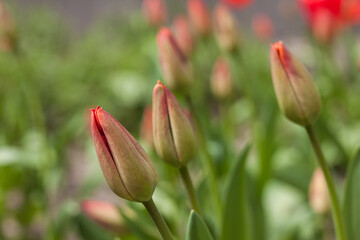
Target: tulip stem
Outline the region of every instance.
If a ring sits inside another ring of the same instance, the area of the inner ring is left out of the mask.
[[[169,229],[168,226],[158,210],[152,198],[149,201],[145,202],[143,202],[143,204],[147,210],[156,226],[161,235],[163,240],[173,240],[173,238],[172,234]]]
[[[199,203],[194,186],[189,173],[187,166],[185,166],[179,169],[179,170],[188,195],[189,199],[191,203],[192,209],[196,211],[199,214],[201,214],[200,206]]]
[[[312,125],[305,127],[313,148],[317,157],[319,164],[323,172],[328,188],[332,206],[333,218],[335,226],[336,234],[338,240],[346,240],[344,228],[343,221],[341,213],[340,206],[333,179],[331,175],[330,170],[327,164],[323,153],[317,137]]]
[[[204,132],[202,128],[201,121],[197,113],[194,105],[192,101],[190,96],[187,96],[186,99],[190,108],[192,116],[193,116],[195,121],[197,133],[198,138],[200,147],[202,151],[205,156],[205,167],[206,167],[209,174],[209,179],[210,183],[211,191],[213,195],[214,202],[216,209],[217,218],[220,220],[222,217],[222,206],[220,194],[219,189],[217,182],[217,176],[213,160],[208,148]]]

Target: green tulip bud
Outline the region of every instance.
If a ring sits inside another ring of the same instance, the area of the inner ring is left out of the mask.
[[[158,181],[157,174],[150,159],[144,150],[128,131],[113,117],[99,106],[97,109],[92,109],[91,126],[95,148],[102,171],[109,186],[115,194],[127,200],[139,202],[145,202],[151,199]]]
[[[318,91],[310,74],[303,64],[286,49],[281,41],[271,45],[270,55],[271,69],[273,84],[280,108],[288,119],[300,125],[307,126],[315,122],[321,110],[321,100]]]
[[[170,90],[165,87],[159,80],[157,84],[154,88],[153,95],[153,131],[155,148],[158,154],[168,163],[179,168],[185,166],[192,158],[195,152],[195,135],[191,123],[175,97]]]

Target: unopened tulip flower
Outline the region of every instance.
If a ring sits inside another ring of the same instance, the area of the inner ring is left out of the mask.
[[[305,126],[311,125],[317,118],[321,110],[322,103],[321,102],[320,96],[313,80],[310,74],[303,64],[285,48],[281,41],[271,45],[270,56],[272,80],[277,98],[281,109],[287,118],[296,123]]]
[[[195,152],[195,135],[191,124],[188,118],[175,97],[170,90],[163,85],[159,80],[157,84],[154,88],[153,95],[153,125],[154,143],[156,151],[166,162],[176,167],[180,168],[186,165],[192,158]]]
[[[162,26],[165,22],[167,17],[167,11],[166,6],[163,0],[144,0],[143,3],[143,11],[146,19],[149,24],[154,27],[158,27]]]
[[[220,47],[222,49],[226,51],[230,51],[236,48],[239,42],[237,26],[236,25],[236,21],[234,17],[226,6],[222,4],[218,4],[215,9],[214,12],[213,18],[214,24],[214,30],[215,36]]]
[[[107,230],[115,233],[119,235],[125,235],[129,233],[129,230],[126,225],[121,216],[118,208],[114,205],[110,203],[101,201],[91,200],[86,200],[81,203],[81,207],[83,212],[92,220],[100,226]]]
[[[211,89],[214,95],[219,98],[222,99],[227,97],[231,94],[232,88],[232,76],[230,67],[228,61],[224,58],[220,57],[216,62],[213,68],[211,78]]]
[[[102,171],[109,186],[115,194],[127,200],[139,202],[145,202],[151,200],[154,191],[157,184],[157,174],[150,159],[143,149],[128,131],[113,117],[99,106],[97,109],[92,109],[91,126],[95,148]]]
[[[0,0],[0,49],[3,51],[11,51],[15,49],[16,47],[16,31],[14,22],[11,16],[2,0]]]
[[[310,183],[309,190],[309,201],[310,205],[314,212],[315,212],[319,214],[323,214],[331,210],[331,204],[326,182],[323,172],[319,166],[314,172]]]
[[[190,56],[191,52],[192,52],[194,43],[193,44],[193,39],[191,33],[189,22],[187,18],[184,16],[180,15],[175,18],[173,23],[174,35],[179,46],[182,51],[186,56]]]
[[[205,4],[202,0],[188,0],[187,3],[187,9],[190,22],[193,33],[198,37],[208,36],[211,32],[211,22],[210,15],[207,8]]]
[[[150,147],[153,147],[154,145],[153,140],[153,136],[152,111],[152,107],[151,105],[145,107],[142,119],[140,133],[141,139],[145,141]]]
[[[168,28],[163,28],[158,31],[157,37],[157,43],[159,55],[160,64],[164,79],[166,83],[170,89],[175,90],[186,91],[188,87],[192,81],[192,68],[190,63],[188,59],[182,51],[179,46],[177,42],[171,32]]]
[[[269,40],[272,36],[274,31],[272,22],[270,18],[267,15],[263,14],[256,14],[252,20],[252,27],[253,31],[258,38],[264,41],[265,41]]]

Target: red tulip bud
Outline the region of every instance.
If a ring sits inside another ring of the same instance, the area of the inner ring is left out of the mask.
[[[202,0],[188,0],[187,4],[187,8],[191,26],[192,30],[196,36],[208,36],[211,32],[211,22],[210,18],[209,13],[206,6]]]
[[[159,80],[157,84],[154,88],[153,95],[153,125],[154,143],[156,151],[167,163],[179,168],[185,166],[191,159],[195,152],[195,135],[191,123],[175,97],[170,90],[165,87]]]
[[[166,6],[163,0],[144,0],[143,5],[143,11],[146,19],[150,25],[154,27],[158,27],[162,26],[165,22],[166,21],[167,13]]]
[[[313,36],[318,42],[326,44],[326,43],[330,43],[336,35],[336,33],[340,30],[340,26],[336,21],[336,20],[332,14],[328,10],[324,9],[325,10],[319,10],[315,16],[314,17],[312,25]]]
[[[188,19],[184,16],[179,16],[177,17],[176,17],[173,23],[174,33],[176,40],[180,47],[182,51],[186,56],[190,56],[191,53],[193,48],[193,41],[189,25]]]
[[[214,95],[219,98],[224,98],[228,97],[231,93],[232,89],[232,76],[230,67],[228,61],[224,58],[219,58],[214,65],[211,77],[211,89]]]
[[[282,42],[277,42],[271,46],[270,54],[271,70],[273,83],[276,95],[281,109],[287,118],[296,123],[305,126],[310,125],[315,121],[321,110],[321,100],[318,91],[310,74],[302,63],[291,54],[284,46]]]
[[[253,31],[258,38],[264,41],[265,41],[269,40],[272,36],[274,31],[272,22],[270,18],[267,15],[263,14],[258,14],[257,16],[256,14],[252,21],[252,25]]]
[[[218,4],[215,9],[214,12],[213,19],[214,17],[214,30],[217,41],[221,49],[225,50],[226,51],[230,51],[236,48],[238,44],[239,39],[238,37],[238,33],[235,19],[228,8],[224,5],[222,4]]]
[[[331,207],[331,204],[328,190],[325,178],[321,168],[317,168],[314,172],[310,183],[309,190],[309,199],[310,205],[314,212],[318,213],[319,214],[323,214],[329,211]]]
[[[168,28],[163,28],[159,30],[157,37],[157,42],[161,67],[162,71],[165,81],[171,89],[176,90],[186,90],[192,80],[192,71],[191,66],[187,58],[184,54],[173,36],[171,32]]]
[[[13,51],[16,47],[16,31],[14,22],[4,3],[0,0],[0,50],[5,51]]]
[[[150,200],[157,184],[157,174],[151,161],[143,149],[128,131],[112,116],[101,108],[99,106],[96,110],[92,109],[91,127],[95,148],[102,171],[109,186],[116,195],[131,201],[144,202]]]
[[[84,213],[91,219],[96,223],[105,229],[115,233],[119,235],[125,235],[129,233],[129,231],[121,216],[118,208],[112,204],[106,202],[90,200],[81,202],[81,207]]]

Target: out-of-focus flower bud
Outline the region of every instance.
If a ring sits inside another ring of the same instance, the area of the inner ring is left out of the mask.
[[[253,31],[258,38],[263,41],[268,41],[272,36],[274,31],[272,22],[270,18],[267,15],[263,14],[258,14],[254,16],[252,20],[252,27]]]
[[[173,90],[178,90],[182,91],[186,90],[192,81],[192,69],[190,63],[187,58],[181,50],[178,44],[173,36],[171,32],[168,28],[163,28],[159,30],[157,37],[157,42],[161,69],[166,83]]]
[[[143,11],[146,19],[150,25],[154,27],[158,27],[162,26],[165,22],[167,17],[167,11],[166,6],[163,0],[144,0],[143,3]]]
[[[126,235],[130,232],[123,220],[117,207],[110,203],[105,202],[101,201],[90,200],[86,200],[81,203],[81,207],[83,212],[91,219],[97,224],[107,230],[115,233],[122,236]]]
[[[230,67],[228,61],[224,58],[220,57],[216,62],[213,68],[211,78],[211,89],[214,95],[220,99],[228,97],[231,93],[232,89],[232,76]]]
[[[174,33],[177,42],[182,51],[186,56],[190,56],[191,53],[193,49],[193,45],[194,45],[191,33],[188,19],[184,16],[181,15],[176,17],[173,23]]]
[[[0,0],[0,50],[5,51],[11,51],[15,50],[17,42],[16,35],[16,30],[14,22],[11,16],[2,0]]]
[[[213,16],[214,22],[214,30],[215,36],[220,47],[222,49],[226,51],[230,51],[236,48],[238,44],[239,41],[237,28],[236,23],[236,21],[234,17],[226,6],[222,4],[218,4],[215,8]]]
[[[108,184],[114,193],[123,198],[131,201],[144,202],[151,199],[157,183],[157,174],[150,159],[143,149],[128,131],[113,117],[99,106],[97,109],[92,109],[91,125],[93,138],[96,151],[102,171]]]
[[[309,190],[309,201],[310,205],[314,212],[318,213],[319,214],[323,214],[329,211],[331,207],[331,204],[328,190],[325,178],[321,168],[317,168],[314,172],[310,183]]]
[[[153,138],[153,133],[152,114],[152,106],[148,106],[146,107],[145,107],[141,124],[140,134],[141,138],[142,139],[151,147],[155,146],[154,145]]]
[[[305,126],[310,125],[315,121],[321,110],[321,101],[320,96],[313,80],[310,74],[303,64],[285,48],[281,41],[271,45],[270,55],[271,69],[273,83],[276,95],[281,109],[287,118],[296,123]]]
[[[340,31],[340,27],[335,20],[334,16],[329,11],[325,9],[320,9],[314,17],[312,25],[312,30],[314,38],[319,42],[325,44],[329,43],[333,40],[336,35],[337,32]]]
[[[179,168],[185,166],[192,158],[195,152],[195,135],[191,124],[188,118],[175,97],[170,90],[165,87],[159,80],[157,84],[154,88],[153,95],[153,125],[154,143],[157,153],[168,163]]]
[[[187,5],[188,14],[192,30],[194,34],[198,37],[208,36],[211,32],[211,21],[209,13],[205,4],[202,0],[188,0]]]

